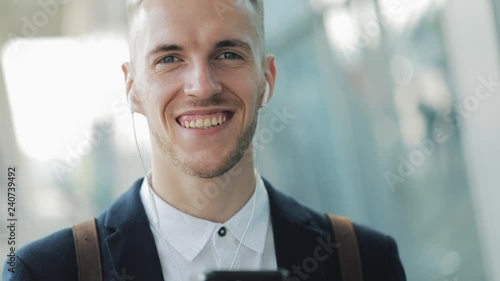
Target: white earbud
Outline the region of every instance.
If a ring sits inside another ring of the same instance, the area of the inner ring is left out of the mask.
[[[270,87],[268,82],[266,80],[265,90],[263,99],[262,103],[262,107],[266,107],[267,106],[269,101]]]
[[[128,97],[128,102],[131,113],[134,113],[133,105],[132,100],[132,94],[129,94]]]

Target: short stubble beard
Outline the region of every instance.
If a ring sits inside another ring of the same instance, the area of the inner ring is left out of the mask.
[[[175,150],[174,146],[170,145],[166,139],[156,132],[153,132],[153,134],[156,144],[167,158],[177,167],[189,175],[205,179],[212,179],[223,175],[229,171],[238,164],[245,154],[251,143],[257,127],[258,111],[256,110],[252,122],[247,129],[238,136],[235,147],[229,154],[220,166],[216,167],[207,167],[207,169],[199,168],[195,167],[195,163],[193,163],[181,158]]]

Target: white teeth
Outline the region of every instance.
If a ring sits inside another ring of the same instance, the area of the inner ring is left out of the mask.
[[[189,121],[184,121],[183,127],[187,128],[191,128],[206,129],[216,126],[224,124],[227,120],[227,116],[218,116],[220,117],[216,117],[204,119],[200,119]]]
[[[196,127],[199,128],[203,128],[204,126],[204,121],[202,119],[198,119],[196,122]]]
[[[210,127],[211,125],[211,120],[209,119],[205,119],[204,122],[204,127]]]

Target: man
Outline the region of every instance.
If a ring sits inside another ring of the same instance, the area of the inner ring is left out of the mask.
[[[341,280],[336,245],[332,240],[330,223],[326,217],[302,205],[277,191],[254,170],[251,140],[256,130],[259,111],[273,94],[277,72],[273,55],[264,55],[263,0],[227,0],[223,1],[199,0],[144,0],[131,3],[129,9],[131,62],[123,64],[128,98],[132,111],[146,116],[151,136],[152,168],[145,178],[139,180],[106,211],[97,218],[97,227],[104,280],[191,280],[200,273],[210,270],[267,270],[286,269],[291,273],[290,280]],[[66,229],[28,245],[19,251],[15,275],[4,270],[4,280],[77,280],[77,266],[72,230]],[[394,239],[355,223],[365,280],[406,280]]]

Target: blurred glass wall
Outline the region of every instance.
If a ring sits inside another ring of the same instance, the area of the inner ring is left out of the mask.
[[[348,215],[354,220],[390,234],[396,238],[409,280],[499,280],[500,227],[498,219],[500,132],[494,122],[500,118],[500,97],[498,93],[498,3],[489,1],[331,0],[268,0],[266,4],[267,51],[277,56],[278,76],[276,92],[263,118],[257,157],[260,171],[273,185],[319,211]],[[125,99],[120,64],[127,59],[124,1],[74,0],[48,7],[38,1],[1,1],[3,52],[0,60],[1,158],[2,167],[19,166],[19,240],[23,244],[94,215],[103,210],[137,178],[143,175],[133,140],[131,122]],[[149,143],[145,119],[137,117],[140,148],[147,154]],[[0,239],[5,239],[5,232],[0,232]]]

